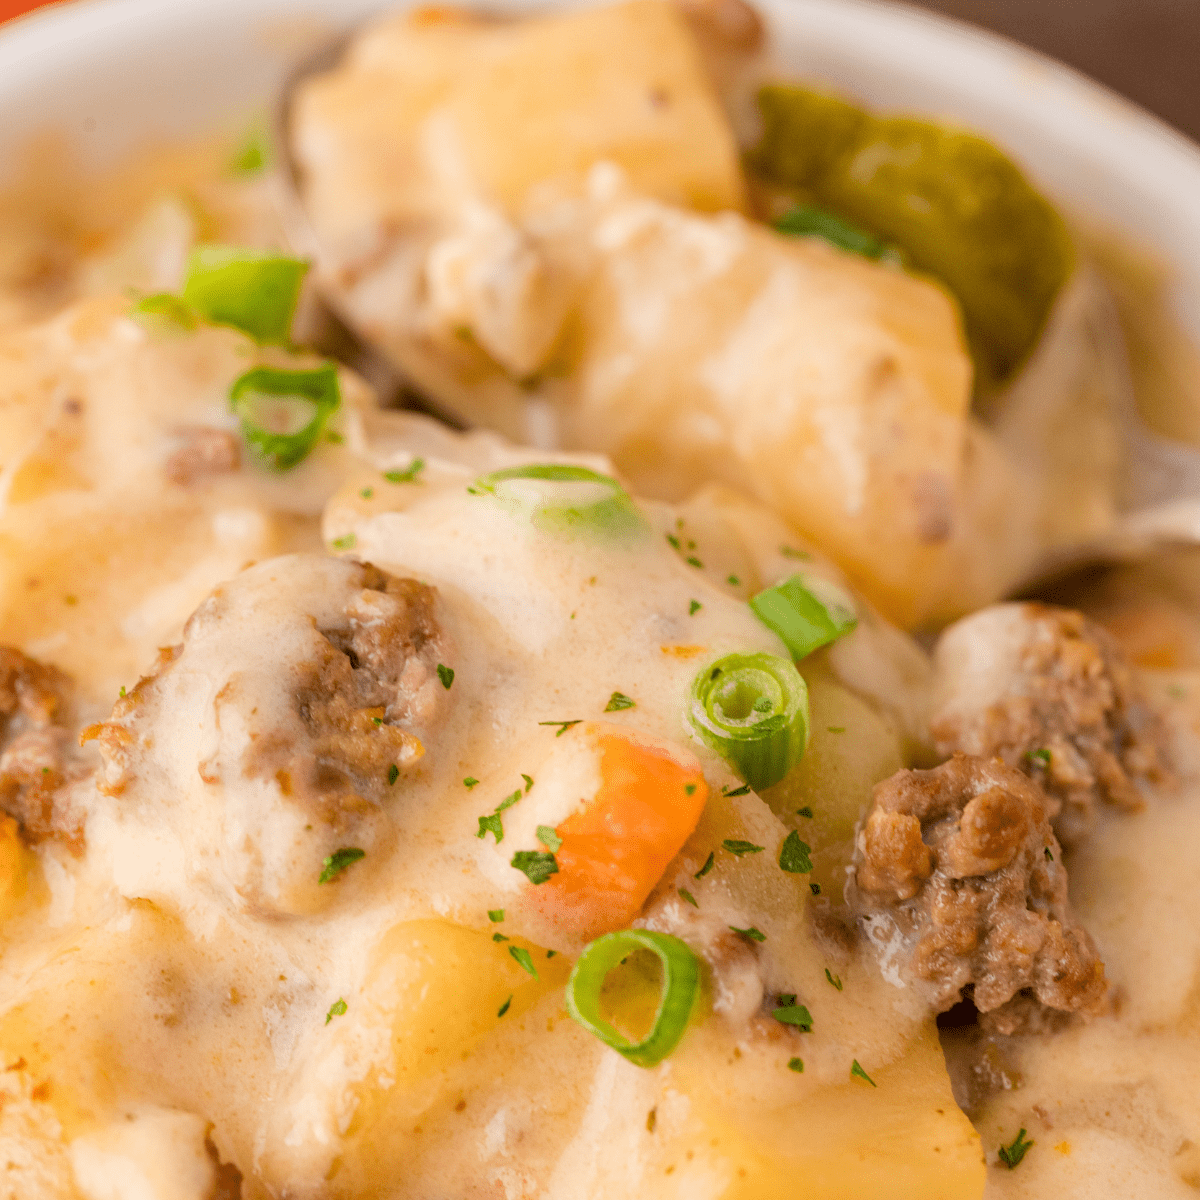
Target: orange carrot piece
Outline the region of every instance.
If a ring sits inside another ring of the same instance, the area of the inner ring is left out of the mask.
[[[560,871],[538,889],[537,902],[557,923],[588,938],[628,926],[699,821],[709,790],[700,769],[689,769],[664,751],[615,734],[599,738],[601,785],[590,805],[564,820],[555,831],[562,843],[556,854]]]

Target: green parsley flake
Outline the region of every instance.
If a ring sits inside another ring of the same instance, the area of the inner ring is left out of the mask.
[[[372,720],[374,725],[378,727],[383,724],[383,718],[379,717],[373,717]]]
[[[341,434],[333,431],[327,431],[325,435],[326,442],[332,444],[339,445],[344,443],[344,439]]]
[[[350,533],[332,540],[331,545],[335,550],[347,550],[355,547],[357,539],[355,533]]]
[[[525,784],[525,793],[528,794],[534,784],[533,778],[527,774],[521,772],[521,776]]]
[[[735,789],[727,791],[723,789],[723,793],[729,797],[736,797],[749,794],[751,790],[750,784],[745,784]]]
[[[522,871],[535,886],[543,883],[554,874],[558,873],[559,869],[554,852],[524,851],[517,851],[510,864],[513,868]]]
[[[513,997],[512,993],[502,1005],[497,1013],[497,1018],[502,1018],[509,1010]]]
[[[541,726],[559,726],[558,731],[555,735],[556,738],[562,736],[562,734],[575,725],[582,723],[580,719],[565,721],[545,721],[537,723]]]
[[[126,692],[126,688],[122,685],[119,691],[119,698],[125,698],[127,693]]]
[[[1052,759],[1052,754],[1050,750],[1046,748],[1041,748],[1026,753],[1026,759],[1031,762],[1039,762],[1043,765],[1048,767],[1051,763]]]
[[[787,545],[780,545],[779,552],[786,558],[797,560],[810,561],[812,556],[806,551],[795,549]]]
[[[846,727],[842,726],[828,726],[827,731],[832,734],[841,734],[846,732]]]
[[[538,825],[536,831],[536,835],[539,841],[551,851],[556,852],[561,848],[562,840],[556,833],[555,828],[545,825]]]
[[[759,943],[766,941],[766,935],[753,926],[746,928],[740,928],[730,925],[729,927],[733,932]]]
[[[725,839],[722,843],[723,848],[730,853],[740,858],[745,855],[762,852],[764,847],[745,840],[733,839]]]
[[[494,811],[497,813],[501,813],[518,802],[524,794],[519,787],[510,794],[501,801]]]
[[[727,583],[734,587],[740,586],[740,580],[738,576],[732,574],[727,577]]]
[[[499,932],[495,932],[492,936],[493,942],[498,943],[510,940],[507,936]]]
[[[809,806],[805,806],[795,811],[800,816],[811,819],[813,816],[813,809]]]
[[[698,785],[693,783],[685,784],[685,794],[689,796],[694,795],[697,790]]]
[[[710,852],[704,864],[698,872],[694,876],[696,880],[703,878],[713,867],[715,859],[715,852]]]
[[[779,996],[780,1004],[772,1010],[772,1014],[775,1019],[783,1024],[796,1027],[802,1032],[810,1032],[813,1024],[811,1014],[805,1005],[795,1003],[795,996]],[[789,1000],[791,1003],[782,1003]]]
[[[689,605],[689,615],[695,615],[695,613],[701,610],[703,606],[699,601],[692,599]]]
[[[559,952],[552,950],[547,950],[546,955],[547,959],[553,958]]]
[[[509,947],[509,952],[513,959],[529,974],[535,979],[539,978],[538,974],[528,950],[515,945]]]
[[[389,786],[394,785],[398,778],[399,774],[399,769],[396,764],[392,764],[389,768],[387,774],[387,779]]]
[[[619,711],[635,707],[635,701],[628,696],[618,691],[613,691],[604,711],[607,712]]]
[[[825,975],[828,982],[840,992],[843,990],[843,983],[839,976],[833,975],[828,967],[825,970]]]
[[[681,543],[677,537],[669,533],[665,535],[669,544],[677,551],[681,549]]]
[[[332,1004],[327,1012],[325,1020],[325,1025],[329,1024],[335,1016],[340,1016],[345,1014],[348,1007],[346,1001],[342,998],[340,998]]]
[[[453,682],[455,675],[455,671],[451,668],[439,663],[436,668],[438,676],[444,688],[449,690]]]
[[[365,857],[365,851],[355,847],[345,847],[338,850],[323,860],[323,868],[318,881],[320,885],[330,882],[353,863]]]
[[[788,1070],[798,1073],[803,1073],[804,1069],[803,1061],[799,1057],[794,1057],[789,1060],[788,1065]]]
[[[469,790],[476,786],[480,781],[474,777],[468,776],[463,779],[463,785]]]
[[[700,906],[691,892],[684,888],[679,888],[678,893],[682,899],[697,909]]]
[[[778,864],[783,871],[791,873],[810,873],[813,869],[813,864],[810,857],[811,847],[802,840],[798,832],[794,830],[788,834],[783,843],[779,855]]]
[[[819,883],[811,882],[810,887],[811,894],[816,895],[821,895],[821,887]]]
[[[856,1059],[854,1059],[850,1071],[851,1078],[857,1077],[862,1079],[874,1088],[878,1086],[865,1071]]]
[[[1001,1146],[998,1151],[999,1160],[1005,1164],[1010,1170],[1015,1169],[1023,1159],[1030,1148],[1034,1145],[1035,1141],[1025,1139],[1026,1129],[1021,1127],[1017,1136],[1009,1146]]]
[[[494,910],[488,910],[487,914],[490,922],[495,923],[503,922],[505,919],[505,909],[502,908]]]
[[[374,491],[373,488],[368,487],[361,489],[360,496],[365,499],[372,499],[374,495]]]
[[[1053,854],[1048,846],[1044,847],[1044,855],[1047,861],[1053,862],[1054,858]]]
[[[384,479],[393,484],[412,483],[418,482],[418,477],[426,465],[424,458],[419,457],[412,460],[411,464],[404,470],[393,470],[384,473]]]
[[[478,830],[476,837],[482,839],[489,831],[494,835],[496,845],[503,841],[504,835],[501,814],[498,811],[478,817]]]
[[[703,569],[703,563],[695,555],[689,555],[686,559],[687,564],[698,569]]]

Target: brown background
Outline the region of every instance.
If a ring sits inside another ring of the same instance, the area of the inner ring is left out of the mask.
[[[1154,112],[1200,142],[1200,0],[915,0],[916,5],[980,25],[1025,43],[1092,76]]]
[[[1087,73],[1153,111],[1200,142],[1200,0],[915,0],[916,5],[970,21],[1028,44]],[[37,0],[0,0],[0,20],[39,6]],[[203,0],[177,0],[180,4],[199,3]]]

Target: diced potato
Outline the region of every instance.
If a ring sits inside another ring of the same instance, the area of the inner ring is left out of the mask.
[[[417,219],[443,215],[447,207],[475,200],[518,212],[533,188],[548,181],[575,182],[598,160],[621,165],[641,192],[707,211],[742,207],[744,191],[737,147],[683,18],[664,0],[632,0],[628,3],[509,23],[455,14],[432,20],[426,12],[389,19],[362,37],[339,69],[307,84],[296,101],[297,153],[310,184],[306,200],[319,232],[332,246],[350,249],[366,229],[368,239]]]
[[[862,1200],[867,1197],[891,1200],[971,1200],[982,1196],[986,1172],[979,1136],[955,1103],[932,1020],[901,1059],[869,1073],[874,1084],[851,1076],[848,1061],[846,1083],[817,1090],[795,1103],[748,1116],[741,1112],[717,1109],[702,1091],[694,1097],[725,1153],[738,1168],[721,1200]]]

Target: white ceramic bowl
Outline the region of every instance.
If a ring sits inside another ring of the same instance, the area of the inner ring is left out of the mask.
[[[1183,326],[1200,339],[1200,148],[1144,111],[1069,69],[998,37],[905,6],[854,0],[756,0],[773,25],[779,58],[791,73],[828,82],[879,107],[951,116],[992,136],[1016,155],[1055,198],[1157,250],[1176,267],[1174,302]],[[0,28],[0,181],[23,140],[46,126],[71,134],[87,162],[103,163],[152,135],[178,135],[228,123],[266,105],[288,63],[321,37],[388,6],[390,0],[80,0],[44,10]],[[489,0],[488,8],[546,7],[532,0]]]

